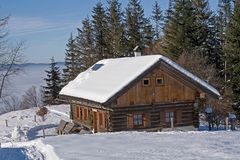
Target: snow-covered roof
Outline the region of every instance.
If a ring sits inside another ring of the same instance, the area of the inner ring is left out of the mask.
[[[180,72],[198,83],[202,86],[219,96],[220,96],[219,92],[213,87],[207,83],[186,70],[171,60],[161,55],[147,55],[149,56],[128,57],[112,59],[105,59],[98,62],[91,67],[85,71],[81,73],[72,81],[71,81],[61,90],[60,95],[72,96],[73,97],[81,98],[101,103],[105,103],[113,96],[147,70],[155,64],[162,60]]]

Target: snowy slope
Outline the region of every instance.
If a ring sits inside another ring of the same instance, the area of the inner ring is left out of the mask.
[[[219,160],[224,159],[239,160],[240,156],[240,141],[239,132],[217,131],[219,132],[180,132],[150,133],[128,132],[88,135],[70,135],[57,137],[53,137],[43,140],[44,143],[53,146],[56,153],[61,160],[72,160],[76,159],[83,160],[112,160],[110,159],[119,160],[148,160],[146,159],[155,160],[163,159],[166,160],[173,160],[179,159],[183,160],[198,159],[214,159]],[[67,149],[63,147],[67,145]]]
[[[13,146],[15,148],[25,149],[32,156],[40,157],[39,159],[52,160],[122,160],[195,160],[239,160],[240,154],[240,132],[238,131],[233,132],[229,131],[203,132],[195,131],[193,132],[157,132],[153,133],[139,132],[129,132],[107,133],[88,135],[65,135],[45,138],[23,143],[3,144],[3,147],[9,147]],[[43,155],[42,159],[39,155]],[[10,152],[11,148],[9,148]]]
[[[206,131],[176,132],[155,132],[151,133],[145,132],[128,132],[102,133],[87,135],[75,135],[47,136],[45,139],[41,138],[41,128],[43,124],[47,129],[45,134],[50,135],[55,135],[55,128],[61,119],[69,120],[68,114],[69,112],[69,106],[61,105],[57,106],[49,106],[49,113],[44,123],[39,120],[36,122],[33,121],[33,116],[35,113],[35,109],[31,109],[7,113],[0,116],[0,141],[1,145],[0,152],[0,160],[26,160],[30,159],[45,160],[114,160],[173,160],[191,160],[195,159],[202,160],[208,159],[219,160],[231,159],[232,160],[239,160],[240,154],[240,131],[214,131],[210,132]],[[26,137],[25,141],[17,142],[11,137],[15,126],[19,126],[26,133]],[[10,127],[5,127],[5,119],[7,119]]]
[[[55,130],[56,126],[58,125],[60,120],[63,119],[67,121],[69,121],[69,105],[58,105],[54,106],[48,106],[49,112],[46,117],[46,119],[43,123],[41,118],[37,116],[37,120],[38,121],[34,122],[34,116],[38,108],[34,108],[23,110],[10,112],[2,115],[0,115],[0,143],[3,142],[15,141],[13,134],[13,130],[18,126],[20,126],[20,130],[24,132],[25,136],[25,140],[31,140],[42,136],[42,128],[43,126],[46,130],[46,135],[56,135]],[[8,122],[8,127],[6,127],[5,122],[6,119]]]

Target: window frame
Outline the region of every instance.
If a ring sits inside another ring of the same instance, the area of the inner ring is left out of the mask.
[[[171,123],[171,118],[174,118],[175,115],[173,114],[175,114],[174,111],[166,111],[165,114],[165,122],[167,123]]]
[[[143,118],[144,118],[143,114],[139,113],[134,113],[133,116],[133,126],[135,127],[139,127],[143,126]],[[138,123],[135,123],[136,122]]]
[[[150,78],[143,78],[142,81],[142,86],[145,87],[149,87],[151,84]],[[148,82],[148,84],[145,84],[144,81],[147,80]]]
[[[164,77],[156,77],[155,82],[157,87],[158,86],[163,86],[164,84]],[[160,80],[161,79],[162,81],[161,85],[160,83],[159,85],[158,80]]]

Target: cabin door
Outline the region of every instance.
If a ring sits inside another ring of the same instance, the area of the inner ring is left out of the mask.
[[[93,125],[94,133],[97,133],[98,131],[98,119],[97,112],[93,111]]]

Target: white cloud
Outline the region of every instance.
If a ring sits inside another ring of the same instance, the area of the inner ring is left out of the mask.
[[[72,27],[76,26],[76,22],[65,20],[61,20],[53,22],[53,21],[39,17],[10,17],[9,24],[8,23],[9,28],[9,32],[10,32],[12,36],[26,35],[27,34],[43,32],[55,30],[66,29],[64,28]]]

